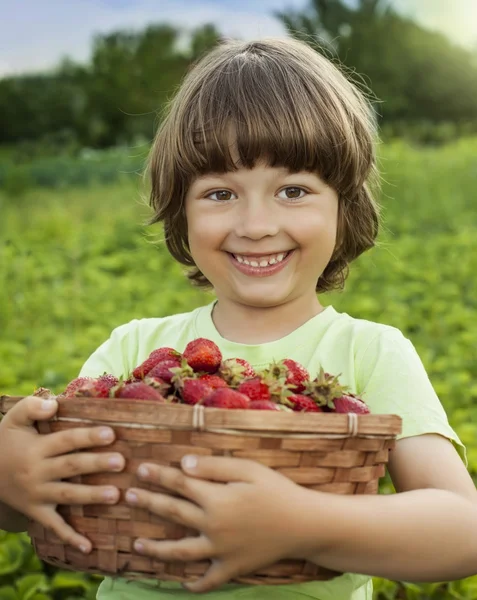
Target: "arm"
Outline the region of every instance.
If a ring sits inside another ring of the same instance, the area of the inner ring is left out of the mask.
[[[15,510],[4,503],[0,502],[0,529],[5,531],[12,532],[23,532],[27,530],[28,519],[21,513]]]
[[[334,496],[332,501],[321,493],[318,510],[315,493],[308,492],[309,510],[306,517],[310,539],[315,538],[316,552],[309,553],[308,558],[317,564],[335,570],[365,574],[396,580],[428,582],[446,581],[459,579],[477,574],[477,536],[469,532],[477,532],[477,493],[473,483],[457,453],[449,441],[439,435],[424,435],[398,441],[388,467],[398,494],[385,496]]]

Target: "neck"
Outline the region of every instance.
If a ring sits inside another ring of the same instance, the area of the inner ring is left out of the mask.
[[[274,341],[284,337],[324,310],[317,297],[315,293],[309,297],[296,299],[274,307],[255,307],[236,303],[227,299],[219,299],[214,308],[212,316],[214,324],[221,336],[232,342],[247,344],[259,344]]]

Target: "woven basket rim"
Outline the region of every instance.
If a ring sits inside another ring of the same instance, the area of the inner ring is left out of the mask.
[[[211,408],[202,406],[174,405],[162,404],[155,401],[108,398],[77,397],[72,399],[58,398],[59,407],[54,420],[96,424],[113,424],[118,427],[138,427],[153,429],[168,429],[231,432],[258,432],[272,435],[293,434],[324,434],[340,436],[364,436],[383,437],[399,435],[402,430],[402,417],[391,414],[376,414],[298,413]],[[23,397],[19,396],[0,396],[0,413],[5,414]]]

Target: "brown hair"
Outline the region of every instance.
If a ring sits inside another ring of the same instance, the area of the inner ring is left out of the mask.
[[[196,63],[188,73],[175,96],[166,108],[166,114],[157,132],[150,154],[148,166],[152,185],[149,202],[155,213],[148,224],[163,222],[166,245],[174,258],[189,267],[188,278],[199,286],[208,287],[210,283],[195,265],[188,246],[185,197],[193,178],[206,173],[234,171],[239,167],[251,168],[260,160],[266,160],[269,165],[288,168],[291,172],[305,170],[317,173],[339,195],[338,234],[334,254],[317,283],[317,291],[322,292],[343,287],[349,263],[375,244],[379,226],[379,210],[371,189],[378,182],[375,151],[377,135],[373,110],[365,95],[330,61],[303,42],[293,39],[267,39],[248,42],[228,40],[216,47]],[[234,163],[229,148],[231,126],[240,163]]]

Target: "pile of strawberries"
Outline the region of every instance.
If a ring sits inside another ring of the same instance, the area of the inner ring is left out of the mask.
[[[126,381],[106,373],[98,378],[80,377],[70,382],[60,397],[66,398],[79,397],[115,398],[154,400],[163,403],[195,405],[199,403],[207,407],[231,409],[243,409],[297,411],[305,412],[370,413],[369,409],[361,399],[339,384],[337,377],[320,370],[319,376],[312,380],[306,369],[294,360],[288,359],[273,363],[260,372],[256,372],[248,362],[240,358],[224,359],[216,343],[204,338],[198,338],[188,344],[182,354],[171,348],[164,347],[154,350],[144,362],[135,368]]]

